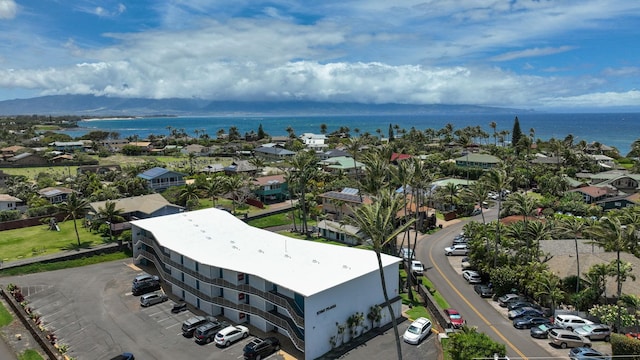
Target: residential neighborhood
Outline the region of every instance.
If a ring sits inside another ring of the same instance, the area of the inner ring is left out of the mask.
[[[626,157],[613,148],[573,142],[570,138],[543,140],[522,133],[516,116],[509,142],[488,141],[490,135],[475,128],[398,131],[388,138],[339,131],[334,134],[306,133],[277,139],[258,132],[242,137],[230,130],[214,139],[202,135],[194,137],[175,132],[149,139],[116,139],[113,134],[94,132],[81,139],[69,139],[55,132],[36,132],[30,123],[11,142],[0,143],[0,219],[3,231],[20,231],[38,224],[50,231],[62,222],[73,221],[78,250],[85,247],[80,238],[94,233],[126,255],[132,267],[157,275],[163,294],[202,315],[215,317],[262,334],[278,334],[283,348],[291,349],[299,358],[313,359],[351,350],[359,340],[375,337],[375,329],[398,329],[398,319],[429,319],[429,331],[456,339],[488,335],[457,325],[452,330],[447,315],[467,308],[452,309],[456,299],[433,300],[445,274],[434,270],[442,260],[451,272],[473,269],[473,284],[487,285],[495,296],[472,300],[497,305],[499,296],[518,295],[540,309],[540,316],[553,319],[560,310],[606,326],[629,342],[640,308],[634,284],[640,250],[638,239],[640,188],[640,140]],[[531,350],[502,343],[500,337],[492,336],[488,346],[497,356],[520,355]],[[437,241],[439,261],[433,261],[431,250]],[[613,336],[607,354],[619,351]],[[463,284],[454,288],[461,296],[467,291]],[[21,257],[1,259],[6,263],[25,260]],[[552,355],[557,348],[543,344],[544,349]],[[441,344],[440,352],[454,351]],[[410,311],[421,311],[420,316],[413,318]],[[270,225],[257,225],[261,219]]]

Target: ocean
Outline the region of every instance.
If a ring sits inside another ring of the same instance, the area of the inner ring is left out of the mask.
[[[342,127],[349,127],[352,136],[356,135],[355,128],[362,134],[367,132],[374,136],[378,135],[378,128],[386,138],[390,125],[399,127],[408,131],[413,128],[423,131],[429,128],[436,130],[442,129],[448,124],[452,124],[454,131],[469,126],[479,126],[490,135],[489,142],[493,142],[493,130],[489,124],[494,121],[497,125],[496,131],[505,130],[511,132],[515,117],[518,117],[522,133],[528,135],[533,128],[536,139],[549,140],[550,138],[563,139],[569,134],[573,135],[574,143],[584,140],[588,143],[596,141],[602,144],[617,148],[623,156],[629,152],[632,142],[640,138],[640,113],[538,113],[526,112],[522,114],[457,114],[365,115],[266,116],[210,116],[188,117],[157,117],[122,119],[97,119],[80,121],[77,128],[61,131],[75,138],[95,130],[118,132],[121,138],[137,135],[141,139],[151,135],[168,135],[171,129],[183,129],[189,136],[196,137],[196,130],[200,132],[205,131],[210,137],[215,138],[218,130],[223,129],[228,133],[230,127],[235,126],[241,135],[251,131],[257,132],[260,124],[266,133],[272,136],[288,135],[287,128],[291,127],[297,136],[306,133],[320,133],[322,123],[327,125],[327,134]]]

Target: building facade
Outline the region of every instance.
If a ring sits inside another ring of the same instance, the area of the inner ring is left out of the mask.
[[[212,316],[223,316],[234,322],[248,324],[265,332],[276,331],[288,336],[295,347],[304,352],[306,359],[315,359],[331,350],[338,335],[339,325],[346,326],[348,318],[364,313],[365,319],[357,333],[367,325],[366,315],[376,306],[382,306],[380,326],[388,324],[391,319],[384,302],[376,256],[373,251],[293,239],[279,234],[252,227],[226,211],[212,208],[141,220],[132,222],[133,254],[136,263],[155,266],[170,292]],[[402,259],[382,254],[382,261],[388,294],[396,315],[400,317],[401,305],[398,266]]]

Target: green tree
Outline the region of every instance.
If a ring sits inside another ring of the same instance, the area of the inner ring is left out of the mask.
[[[204,190],[207,196],[211,198],[212,202],[212,206],[215,207],[216,205],[216,201],[217,197],[223,194],[228,187],[226,183],[229,179],[225,176],[221,174],[220,175],[216,175],[211,178],[207,182],[204,186]]]
[[[306,195],[310,181],[316,178],[318,174],[317,159],[313,150],[301,151],[294,155],[290,163],[293,169],[290,175],[289,181],[293,180],[293,182],[289,184],[291,188],[299,193],[299,204],[302,215],[301,231],[305,234],[308,232],[307,220],[309,212],[308,205],[306,199]]]
[[[587,227],[586,222],[579,218],[572,216],[570,217],[566,217],[561,219],[557,231],[562,235],[569,235],[573,237],[574,241],[576,259],[577,267],[577,273],[576,275],[578,278],[576,282],[576,293],[579,293],[580,289],[580,255],[578,247],[578,236],[582,236],[583,233]]]
[[[412,218],[398,227],[395,220],[397,214],[404,205],[404,200],[399,198],[384,190],[379,196],[374,198],[372,204],[364,204],[358,207],[352,208],[353,214],[353,218],[349,221],[370,238],[372,243],[377,260],[381,285],[385,302],[388,306],[389,313],[392,320],[397,351],[398,360],[402,360],[402,354],[399,333],[395,314],[392,306],[389,300],[381,254],[384,247],[388,244],[396,241],[398,235],[415,222]]]
[[[98,208],[97,214],[98,222],[104,223],[109,226],[109,234],[110,238],[112,237],[111,224],[120,223],[126,221],[123,216],[123,209],[117,207],[117,203],[112,201],[106,201],[103,207]]]
[[[520,141],[522,137],[522,132],[520,126],[518,117],[516,116],[514,120],[513,128],[511,133],[512,137],[512,145],[516,150],[516,154],[519,154],[520,148],[519,149],[520,143]]]
[[[186,184],[180,191],[178,198],[185,204],[187,210],[191,210],[197,206],[199,201],[198,189],[196,184]]]
[[[511,181],[504,169],[495,168],[486,173],[483,179],[488,185],[490,189],[492,189],[498,193],[498,218],[500,217],[502,202],[501,198],[509,185]],[[499,219],[496,223],[495,239],[494,268],[497,264],[498,248],[500,244],[500,223]]]
[[[493,341],[490,337],[483,333],[478,332],[476,328],[464,326],[461,332],[455,333],[451,336],[447,346],[447,350],[452,360],[488,359],[493,359],[495,354],[501,357],[506,356],[506,345]]]
[[[65,221],[70,218],[73,220],[74,228],[77,239],[78,247],[82,246],[81,245],[79,234],[77,226],[77,219],[83,217],[87,210],[88,206],[88,201],[80,197],[76,192],[71,192],[68,196],[66,201],[62,203],[57,206],[60,211],[65,215]]]

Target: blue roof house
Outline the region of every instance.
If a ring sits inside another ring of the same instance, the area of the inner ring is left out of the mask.
[[[147,181],[148,187],[155,191],[161,191],[173,186],[180,186],[185,185],[184,174],[168,170],[164,168],[160,167],[155,167],[137,175],[139,177]]]

